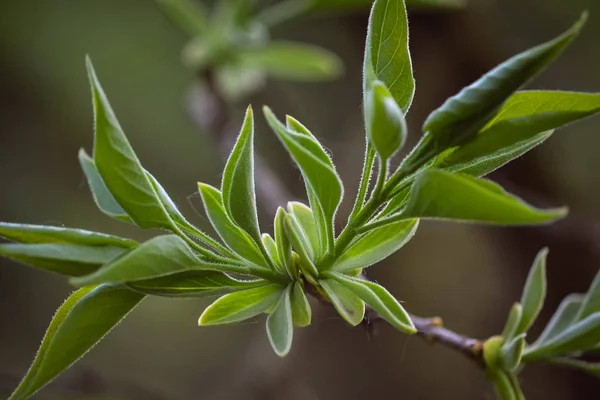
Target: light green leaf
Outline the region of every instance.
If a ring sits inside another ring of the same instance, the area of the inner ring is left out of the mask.
[[[292,246],[285,229],[286,212],[282,207],[278,207],[274,221],[274,232],[279,259],[290,277],[293,279],[297,276],[297,272],[294,266],[292,255]]]
[[[306,0],[312,3],[314,9],[319,10],[323,9],[326,10],[335,10],[358,9],[361,7],[369,7],[373,2],[373,0]],[[410,7],[419,8],[423,7],[426,8],[461,8],[467,5],[468,0],[406,0],[406,4]]]
[[[192,0],[156,0],[157,4],[162,10],[172,21],[176,25],[185,32],[190,35],[195,36],[204,34],[208,28],[208,24],[206,10],[202,7],[202,3]]]
[[[237,61],[242,67],[264,71],[271,75],[281,79],[288,79],[302,81],[314,81],[329,80],[339,77],[343,72],[343,63],[335,54],[321,47],[301,43],[287,42],[271,42],[265,46],[245,49],[236,55]]]
[[[564,34],[553,40],[528,50],[511,58],[490,71],[477,81],[464,89],[458,94],[450,98],[439,108],[430,114],[426,120],[422,130],[427,134],[412,154],[408,164],[417,164],[434,156],[449,148],[466,142],[475,136],[494,116],[505,101],[516,91],[528,82],[559,56],[577,35],[584,25],[588,14],[584,14],[578,22]]]
[[[333,279],[322,279],[317,281],[342,318],[353,326],[359,325],[364,320],[365,307],[365,303],[355,294],[339,282]]]
[[[250,236],[231,221],[223,206],[221,192],[217,189],[207,184],[199,183],[198,185],[200,194],[205,208],[206,213],[212,225],[217,233],[230,249],[243,258],[260,266],[268,267],[258,248]]]
[[[50,324],[34,361],[24,379],[10,397],[9,400],[23,400],[28,398],[51,381],[58,375],[68,368],[91,349],[135,307],[145,296],[118,286],[101,285],[97,287],[87,287],[80,289],[72,294],[57,311]]]
[[[524,393],[523,393],[517,378],[517,374],[515,373],[511,373],[513,374],[508,374],[509,379],[515,395],[515,399],[518,400],[525,400],[525,398]]]
[[[518,330],[523,312],[522,304],[518,303],[514,303],[512,307],[508,317],[503,331],[502,336],[505,342],[509,342],[518,334]]]
[[[184,271],[160,277],[132,282],[128,283],[127,286],[138,292],[146,294],[165,297],[192,298],[208,296],[218,294],[220,295],[228,293],[263,286],[270,282],[262,279],[248,280],[241,280],[235,279],[224,273],[213,271]]]
[[[538,253],[530,271],[521,297],[522,313],[519,325],[516,332],[517,335],[526,332],[532,325],[542,309],[547,289],[546,274],[546,260],[549,249],[545,248]]]
[[[531,345],[531,348],[535,348],[554,338],[558,334],[577,321],[577,315],[585,299],[584,295],[580,294],[570,294],[563,300],[542,333],[533,345]]]
[[[576,319],[581,320],[596,312],[600,312],[600,271],[596,276],[589,289],[587,293],[584,301],[580,309]],[[600,343],[600,337],[599,340]]]
[[[275,264],[281,271],[285,271],[285,269],[280,261],[276,241],[268,234],[263,232],[262,237],[262,241],[265,248],[268,254],[271,258]]]
[[[507,225],[543,224],[565,217],[566,209],[556,209],[542,210],[532,207],[516,197],[507,193],[499,186],[492,182],[461,174],[454,174],[438,170],[432,169],[420,173],[413,185],[406,207],[400,214],[404,219],[413,218],[426,218],[458,220]]]
[[[242,321],[263,313],[270,307],[276,304],[284,289],[280,285],[272,284],[260,287],[227,294],[221,297],[205,309],[199,319],[198,324],[204,326],[229,324]]]
[[[324,229],[327,240],[327,250],[331,252],[334,239],[334,228],[333,223],[335,214],[342,199],[343,193],[342,183],[330,158],[316,138],[304,127],[297,121],[288,116],[288,124],[294,128],[289,128],[280,123],[268,107],[263,108],[267,121],[289,153],[298,165],[303,175],[309,196],[311,208],[317,217],[322,216],[322,220],[317,222],[320,229]],[[320,208],[319,212],[314,210]]]
[[[272,347],[275,352],[279,357],[283,357],[287,355],[291,348],[293,336],[293,320],[291,303],[290,299],[291,295],[291,289],[292,285],[290,284],[286,289],[281,292],[279,300],[273,311],[268,317],[266,323],[268,337]]]
[[[92,90],[94,107],[95,125],[94,160],[98,170],[106,186],[117,202],[137,225],[144,228],[160,227],[170,229],[173,224],[152,184],[120,126],[94,71],[89,57],[86,61]]]
[[[312,313],[311,308],[305,293],[302,284],[297,280],[294,284],[291,294],[291,305],[292,309],[293,321],[294,325],[300,327],[305,327],[310,325]]]
[[[308,271],[302,271],[308,274],[308,278],[316,278],[319,274],[313,262],[314,256],[311,252],[310,242],[304,235],[303,231],[295,217],[289,214],[286,214],[284,220],[284,227],[286,235],[290,241],[294,250],[295,250],[301,260],[303,265],[308,267]]]
[[[419,221],[418,219],[410,219],[401,221],[378,228],[372,230],[358,237],[340,257],[332,267],[332,271],[343,272],[358,268],[364,268],[374,264],[386,258],[401,248],[413,237],[417,230]]]
[[[491,378],[496,396],[497,396],[498,400],[518,400],[515,393],[511,379],[509,373],[502,370],[495,370],[492,374],[492,378]]]
[[[105,265],[92,274],[70,280],[74,284],[80,286],[103,283],[129,282],[159,277],[188,270],[208,270],[228,272],[248,272],[244,268],[211,262],[198,257],[181,238],[175,235],[162,235],[154,238],[142,244],[135,249],[110,263]]]
[[[406,114],[412,102],[415,89],[414,79],[412,73],[412,64],[408,44],[408,21],[404,1],[392,0],[376,0],[373,5],[369,20],[365,51],[363,74],[363,91],[366,95],[373,81],[377,79],[383,82],[401,109]]]
[[[395,298],[383,287],[373,282],[366,281],[341,274],[335,273],[329,273],[330,277],[343,285],[359,297],[384,319],[398,330],[408,334],[415,334],[416,330],[412,321],[409,315]]]
[[[521,333],[509,341],[505,342],[502,347],[500,361],[502,366],[505,370],[510,372],[515,371],[518,367],[521,361],[523,350],[525,346],[525,339],[526,335],[525,333]]]
[[[224,207],[233,222],[250,235],[257,245],[262,246],[262,241],[258,222],[254,178],[254,155],[253,144],[254,126],[252,108],[248,107],[244,121],[237,141],[224,169],[221,189]]]
[[[292,201],[287,204],[287,212],[294,217],[298,223],[304,235],[309,240],[311,251],[314,256],[313,261],[316,262],[323,255],[316,221],[311,209],[303,203]]]

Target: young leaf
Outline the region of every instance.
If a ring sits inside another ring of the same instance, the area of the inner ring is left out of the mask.
[[[291,303],[290,299],[291,295],[291,289],[292,285],[290,284],[286,289],[281,292],[279,300],[272,312],[268,317],[266,323],[268,337],[272,347],[275,352],[279,357],[283,357],[287,355],[291,348],[293,336],[293,320]]]
[[[363,73],[363,91],[366,95],[373,81],[377,79],[384,83],[405,115],[411,105],[414,94],[415,85],[412,73],[412,65],[408,45],[408,21],[404,1],[394,0],[376,0],[373,5],[369,20],[365,51]]]
[[[331,269],[337,272],[343,272],[358,268],[364,268],[374,264],[388,257],[406,244],[413,236],[417,231],[419,219],[411,219],[398,222],[375,229],[358,237],[338,259]]]
[[[237,54],[237,60],[242,67],[252,69],[262,70],[277,78],[304,81],[317,81],[334,79],[343,73],[343,62],[333,53],[320,47],[301,43],[287,42],[271,42],[265,46],[245,49]]]
[[[493,373],[491,378],[496,396],[497,396],[498,400],[518,400],[515,393],[512,382],[508,373],[502,370],[495,370]]]
[[[284,227],[286,235],[290,241],[293,248],[299,256],[304,265],[309,267],[308,275],[315,279],[319,274],[313,262],[314,256],[311,252],[310,242],[309,242],[308,238],[304,237],[304,233],[298,222],[293,215],[287,214],[284,219]]]
[[[318,228],[316,222],[315,217],[309,207],[302,203],[293,201],[294,202],[288,202],[287,207],[288,213],[294,217],[298,223],[305,237],[308,239],[315,262],[322,256],[321,244],[319,238]]]
[[[513,374],[508,374],[509,379],[515,395],[515,399],[518,400],[525,400],[525,398],[524,393],[523,393],[517,378],[517,374],[515,373],[511,373]]]
[[[72,283],[79,286],[106,283],[128,282],[159,277],[188,270],[205,270],[239,272],[247,272],[247,267],[221,264],[199,258],[180,237],[173,235],[162,235],[154,238],[142,244],[135,249],[101,268],[89,275],[72,279]]]
[[[286,271],[282,264],[278,253],[277,245],[274,239],[267,233],[262,233],[262,241],[267,253],[271,258],[275,264],[281,271]]]
[[[323,220],[320,225],[324,229],[327,240],[327,250],[331,250],[334,238],[334,230],[333,223],[334,217],[343,195],[343,186],[331,160],[323,148],[314,136],[298,122],[288,116],[288,123],[293,125],[294,129],[290,129],[279,122],[269,108],[265,106],[263,110],[267,121],[289,153],[298,165],[304,178],[312,209],[316,216],[322,215]],[[314,210],[320,208],[321,215]]]
[[[206,13],[200,2],[192,0],[156,0],[157,4],[163,11],[178,27],[191,36],[197,36],[202,35],[207,32],[208,24]]]
[[[355,294],[339,282],[333,279],[320,279],[318,283],[334,306],[342,318],[353,326],[356,326],[361,323],[364,318],[365,308],[365,303]]]
[[[292,255],[292,246],[285,230],[285,226],[286,212],[282,207],[278,207],[274,221],[274,233],[276,241],[279,259],[290,277],[292,279],[297,276],[297,272],[294,266]]]
[[[254,156],[253,144],[254,126],[252,108],[248,107],[244,121],[237,141],[224,169],[221,189],[224,207],[232,221],[251,236],[257,245],[262,245],[261,236],[258,222],[254,181]]]
[[[523,311],[522,305],[519,303],[514,303],[513,307],[512,307],[506,322],[502,335],[503,341],[507,342],[511,341],[518,333],[518,327],[519,327]]]
[[[291,305],[292,309],[293,321],[294,325],[300,327],[305,327],[310,325],[312,313],[311,308],[301,283],[297,280],[294,284],[291,294]]]
[[[284,289],[280,286],[275,284],[270,284],[261,287],[245,290],[224,295],[218,299],[205,309],[199,319],[198,324],[202,326],[219,325],[230,324],[246,320],[262,313],[275,304],[276,304]]]
[[[235,279],[224,273],[213,271],[184,271],[160,277],[137,281],[128,283],[127,286],[138,292],[146,294],[165,297],[190,298],[203,297],[218,294],[220,295],[228,293],[268,285],[269,281],[261,279],[249,280],[241,280]]]
[[[366,93],[365,110],[367,135],[371,144],[381,159],[384,164],[389,158],[393,157],[395,153],[403,147],[407,134],[407,128],[405,119],[402,111],[384,84],[380,81],[376,79]]]
[[[359,297],[372,308],[384,319],[398,330],[408,334],[415,334],[416,330],[412,321],[409,315],[395,298],[383,287],[375,283],[336,273],[330,273],[331,278],[339,282]]]
[[[120,247],[110,246],[90,246],[67,244],[0,244],[0,255],[37,268],[56,273],[69,276],[78,277],[93,273],[104,264],[108,263],[118,257],[127,250]]]
[[[8,400],[23,400],[31,396],[78,360],[92,348],[134,308],[145,296],[118,286],[103,285],[95,287],[87,287],[80,289],[72,294],[57,311],[50,324],[34,361],[22,382],[12,394]]]
[[[86,60],[93,96],[95,123],[94,159],[98,170],[106,186],[119,204],[136,224],[143,228],[157,227],[171,229],[173,224],[144,169],[141,165],[130,144],[120,126],[104,92],[99,82],[89,58]]]
[[[430,114],[423,127],[423,131],[427,133],[426,138],[420,143],[412,154],[408,163],[415,163],[434,156],[451,147],[459,145],[468,141],[491,120],[505,101],[516,91],[528,82],[559,56],[578,34],[584,25],[588,14],[583,14],[580,20],[570,29],[558,38],[528,50],[502,63],[456,95],[450,98],[439,108]]]
[[[501,354],[501,359],[500,361],[504,370],[512,372],[516,370],[520,364],[523,351],[525,344],[526,333],[521,333],[509,341],[504,343],[502,347]]]
[[[587,293],[584,301],[580,309],[576,319],[579,320],[583,319],[596,312],[600,312],[600,271],[596,276],[589,289]],[[599,340],[600,343],[600,337]]]
[[[529,274],[521,297],[522,313],[519,325],[516,332],[517,335],[527,332],[537,317],[543,306],[547,288],[546,275],[546,261],[548,249],[544,247],[537,255]]]
[[[219,190],[207,184],[199,183],[198,185],[200,194],[205,208],[206,213],[212,225],[217,233],[230,249],[243,258],[257,265],[268,267],[260,251],[249,235],[232,222],[224,208],[221,193]]]
[[[585,297],[581,294],[570,294],[563,300],[542,333],[533,345],[529,347],[535,348],[554,338],[558,334],[560,333],[577,320],[577,315],[584,301]]]

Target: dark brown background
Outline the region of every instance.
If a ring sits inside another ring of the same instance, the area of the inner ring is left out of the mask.
[[[83,58],[89,53],[122,124],[145,166],[161,181],[187,215],[205,229],[207,218],[194,212],[196,180],[218,184],[222,165],[215,142],[196,128],[186,113],[186,96],[194,77],[180,63],[179,52],[185,39],[148,0],[20,0],[2,0],[0,4],[0,221],[58,224],[105,231],[140,239],[154,235],[108,219],[96,210],[75,157],[81,145],[91,151],[92,135],[91,105]],[[364,330],[347,327],[331,310],[316,310],[312,327],[296,331],[293,351],[282,361],[270,351],[262,318],[236,326],[198,329],[195,322],[209,300],[170,300],[149,298],[95,349],[37,399],[64,398],[73,393],[107,394],[107,398],[140,399],[493,399],[491,388],[475,365],[443,347],[433,347],[384,327],[369,341]],[[423,223],[416,238],[389,260],[369,270],[369,276],[384,283],[415,314],[443,316],[449,328],[483,339],[500,331],[509,308],[518,297],[531,261],[542,246],[549,245],[549,295],[540,323],[546,321],[565,293],[585,290],[598,269],[600,254],[600,188],[597,177],[600,119],[596,118],[558,132],[550,141],[492,176],[512,191],[541,206],[570,205],[570,217],[548,229],[502,229],[443,223]],[[421,121],[444,99],[510,55],[556,35],[572,23],[586,7],[593,13],[585,31],[565,56],[535,83],[536,88],[600,91],[600,8],[595,0],[472,0],[470,8],[457,12],[421,12],[411,15],[411,44],[418,90],[409,119],[413,142],[418,138]],[[305,123],[331,149],[349,195],[354,194],[362,161],[363,145],[360,80],[367,11],[303,18],[273,32],[275,37],[321,44],[341,55],[347,67],[344,78],[327,84],[297,84],[271,81],[265,91],[251,99],[253,105],[271,104],[279,114],[289,113]],[[0,392],[12,388],[28,367],[51,316],[72,289],[64,279],[0,259]],[[528,399],[592,399],[598,396],[600,385],[593,377],[549,367],[531,366],[521,377]],[[300,176],[259,116],[256,133],[257,147],[295,195],[302,197]],[[270,232],[273,210],[266,210],[262,228]],[[351,204],[348,197],[341,213],[347,213]]]

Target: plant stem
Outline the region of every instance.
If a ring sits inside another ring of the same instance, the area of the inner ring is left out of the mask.
[[[368,190],[370,180],[372,175],[375,156],[375,152],[373,148],[367,139],[366,146],[365,155],[365,159],[357,196],[352,210],[349,217],[349,220],[353,219],[361,210],[364,204]]]

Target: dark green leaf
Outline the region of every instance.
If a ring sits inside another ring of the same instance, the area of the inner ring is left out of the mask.
[[[356,326],[361,323],[364,317],[365,309],[365,303],[360,298],[347,288],[337,281],[333,279],[322,279],[318,282],[319,284],[342,318],[352,325]]]
[[[536,341],[531,347],[534,348],[544,344],[547,341],[553,339],[556,335],[560,333],[577,320],[577,315],[584,301],[585,297],[581,294],[571,294],[563,300],[542,333]]]
[[[299,280],[294,283],[291,295],[291,303],[293,318],[293,322],[295,326],[302,327],[310,326],[312,313],[311,308],[305,293],[302,285]]]
[[[229,324],[242,321],[263,313],[269,308],[276,304],[284,289],[280,285],[272,284],[260,287],[227,294],[221,297],[205,309],[199,319],[198,324],[203,326]]]
[[[511,341],[518,333],[518,328],[520,324],[521,318],[523,311],[521,303],[514,303],[513,307],[512,307],[508,317],[503,331],[502,336],[505,342]]]
[[[412,73],[412,65],[408,45],[408,21],[404,1],[392,0],[376,0],[373,5],[369,19],[363,71],[363,90],[366,95],[373,81],[377,79],[383,82],[405,114],[410,106],[414,95],[415,85]]]
[[[331,278],[339,282],[359,297],[384,319],[398,330],[408,334],[415,334],[416,330],[412,321],[409,315],[395,298],[383,287],[375,283],[336,273],[330,273]]]
[[[201,297],[218,294],[220,295],[228,293],[257,287],[269,284],[269,282],[261,279],[253,280],[241,280],[235,279],[224,273],[213,271],[185,271],[161,277],[137,281],[128,283],[127,286],[141,293],[165,297],[175,297],[186,298]]]
[[[200,2],[192,0],[156,0],[157,3],[163,11],[173,22],[177,26],[188,34],[194,36],[205,34],[208,24],[206,13]]]
[[[581,307],[577,316],[577,320],[583,319],[596,312],[600,312],[600,271],[596,276],[589,289],[587,293],[584,301]],[[599,340],[600,343],[600,337]]]
[[[337,77],[343,73],[343,62],[333,53],[320,47],[301,43],[287,42],[271,42],[265,46],[247,49],[237,53],[237,61],[242,67],[264,71],[278,78],[305,81],[329,80]]]
[[[317,261],[322,255],[321,242],[320,244],[318,229],[315,218],[310,208],[304,204],[299,202],[288,202],[287,209],[288,213],[294,217],[302,230],[304,235],[308,240],[314,257],[313,261]]]
[[[290,284],[286,289],[281,292],[279,300],[273,311],[268,317],[266,323],[268,337],[273,349],[278,356],[283,357],[287,355],[291,348],[293,336],[293,320],[291,302],[291,289],[292,285]]]
[[[97,287],[87,287],[80,289],[72,294],[57,311],[50,324],[34,361],[23,380],[8,400],[24,400],[32,395],[69,367],[92,348],[134,308],[145,296],[118,286],[101,285]]]
[[[530,271],[521,297],[522,313],[519,325],[516,332],[517,335],[527,332],[539,314],[543,306],[547,288],[546,275],[546,260],[549,249],[545,248],[538,253]]]

